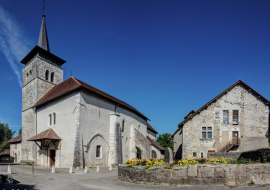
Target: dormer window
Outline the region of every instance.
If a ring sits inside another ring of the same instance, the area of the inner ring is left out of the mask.
[[[45,78],[48,82],[49,78],[49,72],[50,71],[46,70],[45,74]]]

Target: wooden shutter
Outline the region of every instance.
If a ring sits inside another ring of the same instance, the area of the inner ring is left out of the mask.
[[[238,110],[233,110],[233,124],[238,124]]]

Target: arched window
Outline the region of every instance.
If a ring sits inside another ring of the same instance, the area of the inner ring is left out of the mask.
[[[45,75],[45,79],[48,80],[49,80],[49,72],[50,71],[46,70]]]
[[[54,73],[52,71],[51,76],[51,82],[54,82]]]
[[[96,156],[97,158],[101,158],[102,156],[102,146],[98,145],[96,148]]]
[[[53,123],[55,126],[56,122],[56,113],[53,113]]]
[[[157,155],[155,151],[153,149],[152,152],[152,158],[155,159],[157,158]]]
[[[141,149],[137,147],[136,148],[136,152],[137,150],[136,155],[138,159],[141,159]]]
[[[32,73],[31,69],[29,73],[31,76]]]
[[[50,125],[52,125],[52,116],[53,115],[49,114]]]
[[[141,129],[140,124],[138,127],[138,130],[140,133]]]
[[[124,132],[125,122],[123,119],[122,124],[122,132]]]

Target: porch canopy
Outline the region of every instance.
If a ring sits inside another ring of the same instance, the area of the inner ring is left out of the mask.
[[[56,142],[62,140],[56,133],[52,128],[50,128],[34,136],[27,140],[28,141],[33,141],[41,148],[39,149],[43,149],[41,147],[42,146],[44,147],[48,146],[50,142],[52,142],[56,148],[57,149],[59,148],[56,146]],[[37,141],[40,141],[41,142],[41,146],[37,143]]]

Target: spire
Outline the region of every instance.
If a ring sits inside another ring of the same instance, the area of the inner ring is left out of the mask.
[[[49,52],[50,52],[48,39],[46,27],[45,21],[45,17],[46,17],[44,13],[42,16],[42,23],[39,36],[38,42],[38,46],[44,49]]]

